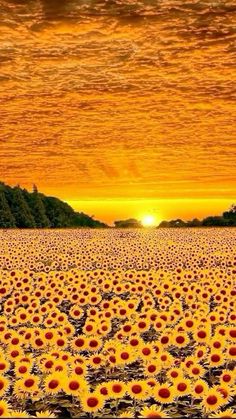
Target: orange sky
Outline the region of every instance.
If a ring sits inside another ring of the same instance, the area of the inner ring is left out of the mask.
[[[234,43],[235,39],[233,5],[232,0],[191,0],[187,2],[179,0],[106,0],[60,0],[32,0],[28,1],[0,0],[0,58],[1,62],[0,83],[0,179],[12,185],[17,184],[29,188],[35,183],[42,192],[62,198],[75,208],[108,222],[121,218],[140,217],[145,213],[155,213],[159,219],[200,217],[220,213],[235,201],[236,174],[235,170],[236,140],[235,117],[235,96]]]

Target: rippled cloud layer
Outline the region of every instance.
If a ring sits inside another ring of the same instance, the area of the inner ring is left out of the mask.
[[[0,178],[13,184],[17,182],[28,187],[34,182],[47,193],[57,194],[65,199],[108,197],[158,198],[185,197],[234,197],[236,183],[235,164],[236,144],[235,113],[235,61],[236,57],[235,30],[236,2],[229,0],[100,0],[27,0],[0,0]]]

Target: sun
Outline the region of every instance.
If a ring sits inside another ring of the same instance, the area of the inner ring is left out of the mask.
[[[154,216],[149,214],[150,215],[147,215],[143,216],[141,222],[144,227],[151,227],[156,225],[156,220]]]

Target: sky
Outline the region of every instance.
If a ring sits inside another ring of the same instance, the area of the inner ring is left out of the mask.
[[[0,0],[0,180],[11,185],[19,184],[30,190],[34,182],[41,192],[63,199],[76,209],[108,223],[129,217],[138,218],[150,213],[159,220],[177,218],[187,219],[219,214],[236,201],[236,178],[235,163],[236,149],[235,60],[236,2],[228,0]]]

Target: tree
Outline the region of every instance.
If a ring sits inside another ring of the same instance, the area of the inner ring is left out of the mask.
[[[13,188],[0,181],[0,227],[9,227],[13,226],[21,228],[42,228],[51,227],[55,228],[78,227],[86,227],[97,228],[108,227],[106,224],[94,219],[94,218],[83,213],[76,212],[66,203],[54,197],[48,197],[38,192],[37,186],[33,185],[33,192],[29,192],[25,189],[22,189],[18,186]]]
[[[161,222],[160,223],[157,228],[166,228],[170,227],[170,222],[164,220]]]
[[[11,209],[16,221],[16,226],[20,228],[35,228],[36,224],[29,207],[25,199],[24,198],[22,190],[18,187],[16,187],[12,189],[12,204]]]
[[[229,226],[236,226],[236,205],[234,204],[232,204],[229,210],[223,213],[223,218],[228,221],[227,222]]]
[[[115,227],[118,228],[141,228],[142,226],[142,225],[138,220],[134,219],[131,218],[131,219],[116,221],[114,223]]]
[[[176,220],[172,220],[169,222],[170,226],[171,227],[178,228],[185,227],[186,225],[184,221],[180,219],[174,219]]]
[[[227,220],[224,219],[224,217],[218,216],[210,216],[203,219],[202,224],[204,226],[209,226],[207,227],[214,226],[227,226],[228,224]]]
[[[38,193],[38,189],[36,185],[37,184],[33,184],[33,189],[32,187],[33,193]]]
[[[12,215],[11,210],[7,201],[5,194],[3,190],[0,190],[0,228],[9,228],[16,227],[15,222],[14,216]]]
[[[199,219],[195,218],[193,220],[189,221],[187,221],[186,226],[187,227],[200,227],[201,225],[201,221]]]
[[[28,194],[29,196],[28,200],[28,204],[30,207],[32,213],[35,220],[36,226],[38,228],[45,228],[50,227],[50,222],[46,214],[45,206],[44,205],[41,196],[37,191],[35,188],[35,190],[32,194]]]

